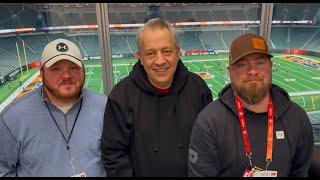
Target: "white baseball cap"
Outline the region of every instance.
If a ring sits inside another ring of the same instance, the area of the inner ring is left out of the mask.
[[[44,64],[47,68],[51,66],[58,61],[63,60],[68,60],[76,64],[80,67],[82,67],[82,57],[80,52],[79,49],[76,44],[70,41],[65,39],[59,38],[49,43],[44,47],[41,59],[43,66]]]

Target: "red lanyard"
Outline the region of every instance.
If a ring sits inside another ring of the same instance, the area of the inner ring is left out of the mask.
[[[274,120],[273,122],[274,117],[273,106],[271,96],[268,105],[268,120],[267,139],[267,143],[266,162],[267,162],[266,166],[266,170],[270,162],[272,162],[272,158],[273,140],[273,136]],[[249,140],[247,129],[244,116],[243,107],[241,102],[237,96],[235,98],[235,102],[237,107],[239,120],[240,122],[243,138],[244,143],[244,147],[246,155],[249,158],[250,162],[251,167],[252,165],[251,160],[251,156],[252,154],[250,145]]]

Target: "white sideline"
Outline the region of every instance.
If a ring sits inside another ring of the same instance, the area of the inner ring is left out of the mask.
[[[30,84],[34,78],[35,79],[39,74],[40,76],[40,71],[38,70],[35,74],[31,76],[28,80],[23,83],[22,86],[21,86],[12,93],[4,102],[0,104],[0,112],[11,102],[14,100],[18,93],[19,93],[24,89],[22,88]]]

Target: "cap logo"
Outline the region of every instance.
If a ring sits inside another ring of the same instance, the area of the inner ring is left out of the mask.
[[[59,43],[56,47],[56,50],[60,52],[65,52],[69,50],[67,49],[69,49],[67,45],[63,43]]]
[[[253,46],[255,49],[259,49],[265,51],[266,51],[266,45],[264,40],[259,38],[252,38],[252,42]]]

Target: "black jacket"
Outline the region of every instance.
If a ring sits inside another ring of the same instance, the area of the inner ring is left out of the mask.
[[[219,99],[209,104],[199,115],[195,123],[190,140],[190,153],[188,165],[189,169],[189,176],[242,176],[249,162],[248,158],[245,155],[240,124],[238,119],[237,110],[235,105],[233,92],[229,84],[219,94]],[[268,169],[278,171],[278,176],[307,176],[312,157],[313,148],[314,144],[312,127],[308,117],[305,111],[295,103],[291,101],[287,93],[281,88],[273,84],[271,85],[271,95],[273,100],[274,112],[274,127],[273,150],[273,160]],[[264,169],[266,165],[266,148],[267,126],[267,113],[257,113],[244,109],[250,145],[251,145],[253,166],[257,166]]]
[[[172,86],[167,95],[156,92],[154,88],[149,82],[145,71],[139,61],[134,65],[133,70],[130,75],[118,83],[113,89],[109,97],[106,108],[102,139],[102,161],[107,171],[108,176],[187,176],[187,163],[189,139],[194,122],[199,112],[208,104],[212,101],[212,95],[210,90],[203,79],[199,76],[187,70],[180,59],[174,77]]]

